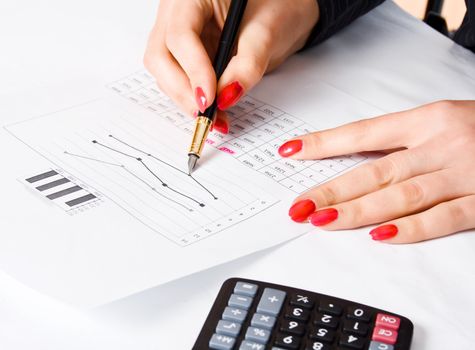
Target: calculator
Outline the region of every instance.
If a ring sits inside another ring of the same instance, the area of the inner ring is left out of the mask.
[[[304,290],[270,283],[239,278],[231,278],[224,282],[192,350],[353,350],[409,350],[413,332],[413,323],[406,317],[355,302]]]

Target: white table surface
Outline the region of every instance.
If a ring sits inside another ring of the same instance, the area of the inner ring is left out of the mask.
[[[13,350],[26,349],[48,350],[99,349],[190,349],[222,281],[229,277],[240,276],[286,284],[357,301],[406,315],[415,323],[413,349],[473,349],[475,300],[475,241],[473,233],[460,234],[448,238],[415,245],[391,246],[372,242],[363,231],[338,233],[315,231],[289,243],[168,284],[93,310],[77,310],[32,290],[5,274],[0,272],[0,348]],[[0,103],[14,103],[23,89],[38,90],[56,85],[73,84],[77,81],[106,82],[133,71],[140,66],[147,35],[153,21],[157,5],[154,1],[113,1],[5,0],[0,3]],[[371,101],[382,111],[392,111],[443,98],[475,98],[475,58],[468,52],[396,9],[395,4],[387,3],[317,49],[301,55],[298,59],[315,59],[323,79],[367,102]],[[46,99],[37,105],[22,104],[24,113],[47,110],[53,102]],[[352,241],[367,239],[367,250],[361,251],[352,250]],[[374,252],[383,250],[388,258],[375,260]],[[0,115],[1,125],[12,121],[13,116]],[[372,98],[377,90],[378,100]]]

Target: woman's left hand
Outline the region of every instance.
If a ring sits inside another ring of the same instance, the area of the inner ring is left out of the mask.
[[[441,101],[414,109],[356,122],[332,129],[308,134],[285,143],[278,149],[281,156],[297,159],[316,159],[367,151],[383,151],[391,153],[381,158],[365,164],[330,181],[312,189],[298,197],[288,213],[294,221],[311,223],[329,230],[349,229],[379,223],[385,223],[369,232],[373,239],[393,243],[411,243],[440,237],[475,227],[475,101]]]

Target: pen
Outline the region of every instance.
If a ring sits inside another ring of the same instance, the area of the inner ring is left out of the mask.
[[[248,0],[232,0],[230,6],[221,35],[217,52],[213,64],[217,80],[218,82],[227,65],[231,56],[234,44],[245,9]],[[191,174],[200,156],[208,134],[215,117],[217,106],[216,96],[213,102],[202,114],[200,111],[196,119],[196,123],[191,145],[188,154],[188,166],[189,174]]]

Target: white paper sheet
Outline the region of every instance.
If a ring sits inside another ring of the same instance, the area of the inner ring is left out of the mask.
[[[107,306],[107,318],[101,313],[81,313],[26,287],[16,280],[0,273],[1,347],[7,349],[75,350],[92,349],[190,349],[197,336],[222,281],[230,276],[240,276],[289,285],[353,300],[396,312],[409,317],[415,324],[413,348],[418,350],[469,349],[473,347],[475,275],[475,235],[473,231],[419,244],[393,246],[370,241],[366,229],[343,232],[316,231],[273,249],[246,257],[133,296]],[[475,55],[460,47],[400,10],[393,2],[387,2],[318,47],[293,57],[278,70],[265,78],[251,95],[317,126],[331,126],[386,111],[399,110],[442,98],[475,98]],[[1,3],[15,9],[15,16],[8,13],[0,23],[3,49],[7,56],[1,55],[2,91],[9,91],[10,95],[0,95],[0,117],[3,124],[52,111],[86,101],[100,95],[103,85],[136,69],[153,19],[156,5],[146,1],[121,2],[84,0],[73,5],[68,1],[49,0],[47,4],[32,1],[21,2]],[[17,179],[49,166],[41,157],[31,157],[31,151],[0,129],[0,144],[3,160],[0,181],[0,244],[3,270],[13,272],[3,264],[5,259],[17,263],[18,278],[35,264],[25,249],[34,250],[38,240],[33,235],[49,229],[48,222],[31,220],[32,212],[22,211],[23,203],[32,200],[32,196]],[[30,93],[17,94],[19,89],[31,89],[31,80],[43,82]],[[340,103],[332,105],[331,97],[336,89],[343,93]],[[47,90],[43,87],[52,83],[63,84],[62,89]],[[35,205],[36,217],[51,212]],[[88,78],[83,81],[72,80],[69,75]],[[90,76],[104,83],[96,86]],[[10,69],[13,61],[20,69]],[[83,291],[88,286],[77,286]]]
[[[191,137],[194,121],[179,111],[163,93],[157,89],[152,77],[144,71],[139,71],[104,86],[96,99],[7,126],[4,130],[15,138],[19,147],[28,146],[27,154],[21,155],[12,150],[9,155],[17,159],[21,157],[15,179],[10,178],[10,198],[25,197],[20,201],[13,201],[9,209],[12,213],[21,211],[37,229],[22,229],[14,236],[15,255],[3,254],[1,263],[9,273],[43,292],[74,304],[89,306],[105,303],[283,242],[311,229],[305,225],[294,225],[287,216],[288,206],[296,195],[353,167],[366,159],[359,154],[312,162],[306,162],[281,159],[276,150],[286,139],[317,129],[314,125],[264,101],[247,96],[230,111],[232,122],[229,135],[212,133],[197,171],[191,177],[186,174],[186,149]],[[330,102],[343,99],[342,92],[322,84]],[[337,115],[334,102],[319,105],[320,113]],[[356,100],[344,107],[369,111],[373,108]],[[11,226],[21,227],[22,223],[12,222]],[[42,165],[27,164],[33,159]]]

